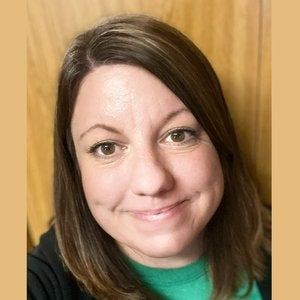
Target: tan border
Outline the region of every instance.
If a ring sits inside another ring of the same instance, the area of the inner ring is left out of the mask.
[[[272,53],[273,61],[272,65],[273,69],[272,90],[273,95],[272,106],[272,114],[273,118],[272,127],[272,152],[273,178],[272,182],[273,206],[273,300],[292,299],[299,299],[300,244],[299,240],[300,198],[299,194],[300,180],[300,140],[300,104],[300,76],[299,72],[300,68],[299,18],[300,6],[296,7],[297,1],[287,1],[273,0],[273,23],[272,28],[273,34]]]
[[[1,175],[0,179],[1,185],[0,209],[1,217],[0,233],[1,241],[0,265],[1,299],[25,299],[25,264],[26,242],[26,129],[26,18],[26,1],[1,1],[0,8],[0,35],[1,41],[0,54],[0,64],[1,68],[0,75],[1,96],[0,115],[0,138],[1,142],[0,165]]]
[[[273,107],[272,111],[273,119],[273,148],[273,256],[273,299],[296,299],[299,293],[298,285],[299,271],[299,223],[299,170],[300,162],[299,129],[300,109],[299,105],[300,93],[299,55],[300,51],[299,42],[295,43],[299,33],[299,8],[287,1],[272,0],[273,22],[272,28],[273,34]],[[26,236],[25,221],[26,212],[25,207],[26,190],[25,186],[26,168],[26,90],[24,74],[26,73],[26,1],[5,1],[5,7],[2,1],[0,8],[1,62],[1,105],[0,114],[1,152],[0,156],[1,172],[1,224],[0,228],[1,244],[1,273],[1,298],[8,299],[25,299],[25,254],[26,250],[25,241]]]

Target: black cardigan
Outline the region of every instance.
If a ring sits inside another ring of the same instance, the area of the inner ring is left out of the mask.
[[[70,273],[66,271],[59,256],[59,252],[56,240],[54,228],[53,227],[41,237],[40,243],[32,252],[27,255],[27,300],[92,300],[93,298],[80,289],[78,285]],[[271,300],[271,259],[268,259],[267,274],[266,278],[262,282],[258,282],[258,286],[264,300]]]

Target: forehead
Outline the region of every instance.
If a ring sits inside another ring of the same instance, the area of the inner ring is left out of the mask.
[[[145,116],[150,116],[155,119],[160,117],[172,110],[181,109],[185,107],[181,100],[156,77],[146,70],[139,67],[126,65],[119,65],[105,65],[98,67],[86,76],[81,83],[75,105],[73,116],[72,123],[82,123],[82,126],[88,126],[97,121],[101,118],[106,120],[117,120],[121,121],[130,118],[140,119],[141,122]]]
[[[133,100],[133,97],[147,93],[147,98],[161,96],[163,101],[174,100],[175,97],[181,102],[170,89],[165,86],[158,78],[146,70],[140,67],[121,64],[115,64],[111,65],[103,65],[96,68],[91,72],[85,76],[81,83],[77,98],[77,103],[82,99],[85,101],[102,96],[102,100],[114,100],[114,102],[121,102]],[[137,103],[141,103],[146,98],[145,96],[138,99],[135,98],[132,104]]]

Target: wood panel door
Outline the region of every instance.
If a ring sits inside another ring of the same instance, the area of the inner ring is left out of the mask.
[[[241,147],[253,174],[257,180],[263,201],[270,204],[271,186],[271,146],[270,135],[271,129],[270,48],[270,0],[150,0],[28,0],[28,205],[28,232],[33,245],[37,244],[40,234],[46,230],[53,215],[52,202],[52,180],[53,166],[52,141],[53,119],[58,71],[66,48],[73,37],[81,31],[96,23],[103,17],[118,13],[143,13],[152,15],[178,28],[193,40],[203,51],[212,63],[220,78],[227,101],[235,123]]]

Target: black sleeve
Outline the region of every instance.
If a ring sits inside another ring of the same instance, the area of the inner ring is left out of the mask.
[[[80,289],[76,282],[68,271],[64,267],[59,255],[54,229],[52,227],[48,232],[41,237],[40,243],[32,252],[27,255],[27,300],[91,300],[92,298]]]
[[[263,299],[264,300],[271,300],[272,298],[272,265],[272,260],[270,255],[266,255],[266,265],[265,276],[263,280],[258,282],[258,286]]]
[[[59,282],[55,273],[48,264],[39,258],[33,255],[29,254],[27,260],[27,300],[49,300],[54,299],[52,300],[64,299],[64,296],[62,294]]]

